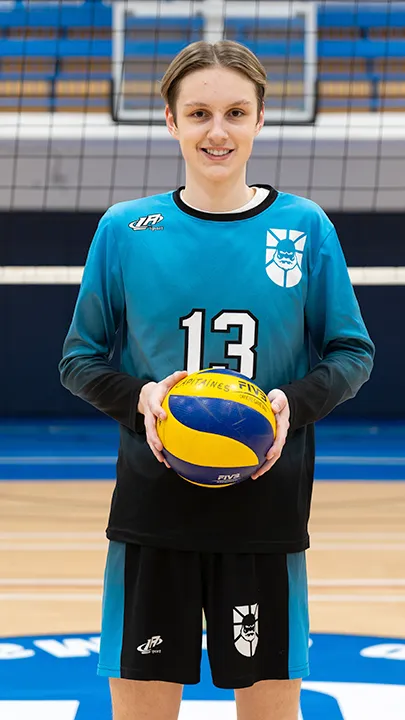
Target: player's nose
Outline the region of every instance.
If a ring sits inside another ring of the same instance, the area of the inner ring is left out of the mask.
[[[210,124],[207,137],[214,142],[218,144],[228,138],[228,132],[225,126],[225,119],[220,115],[214,115]]]

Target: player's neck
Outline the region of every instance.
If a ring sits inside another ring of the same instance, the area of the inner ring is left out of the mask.
[[[182,198],[184,202],[194,207],[206,212],[224,212],[231,211],[243,206],[251,200],[256,192],[246,184],[244,177],[240,183],[226,185],[214,183],[195,182],[193,179],[187,179],[186,186],[182,193]]]

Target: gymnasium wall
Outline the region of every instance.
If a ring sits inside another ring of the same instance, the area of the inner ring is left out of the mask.
[[[60,386],[57,365],[60,359],[63,340],[69,324],[78,290],[78,285],[0,285],[0,335],[1,339],[0,370],[2,385],[0,396],[0,416],[93,416],[97,414],[93,408],[70,394]],[[405,306],[405,286],[356,286],[356,291],[366,323],[377,348],[375,368],[372,377],[355,399],[335,410],[335,416],[403,417],[403,398],[405,394],[405,376],[403,372],[403,360],[405,353],[402,313]],[[26,211],[0,212],[0,266],[61,265],[84,265],[89,244],[103,210],[88,212],[50,211],[44,212]],[[403,265],[403,212],[338,212],[330,211],[329,215],[337,227],[349,266],[388,266]]]

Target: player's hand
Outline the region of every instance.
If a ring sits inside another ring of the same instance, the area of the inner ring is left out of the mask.
[[[276,437],[274,442],[266,456],[266,461],[251,477],[255,480],[269,470],[277,461],[280,457],[285,443],[289,427],[290,408],[287,397],[284,392],[278,389],[273,389],[268,395],[275,416],[276,424]]]
[[[140,393],[138,405],[138,412],[144,415],[144,419],[147,441],[153,453],[159,462],[163,462],[169,469],[171,467],[162,454],[163,446],[157,433],[156,426],[157,418],[166,419],[166,414],[161,405],[165,397],[169,391],[175,384],[188,375],[187,371],[177,371],[157,383],[155,382],[150,382],[143,386]]]

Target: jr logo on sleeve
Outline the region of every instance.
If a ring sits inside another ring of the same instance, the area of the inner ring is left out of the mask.
[[[149,229],[152,230],[163,230],[164,226],[158,225],[164,218],[162,214],[152,214],[150,215],[141,217],[136,220],[128,224],[130,228],[135,231],[140,231]]]

